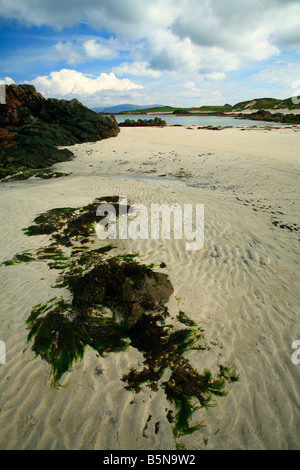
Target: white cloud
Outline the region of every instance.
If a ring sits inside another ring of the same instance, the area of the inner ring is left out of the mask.
[[[143,86],[134,83],[128,79],[118,79],[114,73],[101,73],[98,77],[92,78],[74,70],[66,69],[61,69],[63,70],[53,72],[48,76],[40,76],[30,82],[35,86],[37,90],[47,97],[78,97],[79,100],[82,97],[89,96],[105,90],[109,91],[113,90],[117,92],[127,92],[134,89],[143,89]]]
[[[217,72],[215,73],[210,73],[205,75],[204,78],[207,80],[217,81],[226,79],[226,74],[223,72]]]
[[[118,75],[122,76],[126,75],[140,77],[146,77],[157,78],[162,76],[162,72],[158,70],[152,70],[147,62],[140,61],[136,61],[131,63],[129,62],[125,62],[116,67],[113,68],[113,72],[114,72]]]
[[[109,60],[115,58],[119,55],[118,51],[107,45],[112,43],[112,41],[104,41],[100,42],[95,39],[89,39],[85,40],[81,40],[73,41],[60,41],[53,46],[53,50],[54,52],[60,60],[64,60],[68,65],[75,65],[92,60],[99,59],[107,59]]]
[[[94,39],[86,40],[83,44],[84,49],[87,57],[93,59],[99,59],[117,57],[118,53],[110,48],[104,46],[98,42]]]
[[[15,83],[13,79],[9,77],[5,77],[4,79],[0,79],[0,85],[4,85],[5,84],[10,85]]]
[[[65,42],[59,41],[58,43],[53,46],[54,53],[58,56],[59,59],[61,59],[65,60],[68,65],[76,65],[83,62],[84,60],[83,56],[77,49],[72,42],[69,41]]]
[[[288,97],[293,96],[294,91],[293,88],[293,83],[299,80],[300,74],[300,64],[295,62],[288,62],[281,60],[279,60],[272,64],[268,67],[261,70],[251,75],[251,78],[254,83],[264,83],[270,86],[275,90],[279,90],[280,96],[283,97]]]
[[[149,34],[149,39],[147,49],[147,54],[151,55],[150,67],[155,70],[172,71],[180,73],[209,74],[224,73],[224,71],[234,70],[240,67],[240,61],[238,57],[229,51],[225,51],[221,48],[217,47],[208,48],[194,44],[189,37],[181,39],[170,31],[162,30],[157,30]]]
[[[247,76],[250,67],[259,62],[268,60],[274,63],[282,52],[300,50],[300,0],[232,0],[228,2],[221,0],[141,0],[63,0],[0,0],[0,16],[5,19],[14,19],[26,25],[47,26],[58,29],[73,26],[82,23],[98,31],[98,35],[85,37],[70,38],[65,35],[58,36],[56,45],[51,50],[51,60],[63,61],[72,68],[85,62],[96,64],[88,70],[101,70],[99,62],[114,59],[112,74],[101,74],[94,79],[74,70],[64,69],[46,76],[40,76],[34,81],[49,96],[76,96],[90,96],[94,93],[101,93],[106,90],[105,100],[112,90],[118,93],[141,93],[141,86],[134,83],[134,77],[139,77],[147,84],[149,92],[153,92],[153,101],[161,101],[155,90],[172,90],[176,99],[183,101],[182,89],[188,90],[183,84],[189,80],[196,85],[188,91],[196,94],[197,89],[211,87],[210,97],[219,83],[224,90],[230,73],[245,68]],[[287,63],[276,69],[283,85],[277,79],[278,90],[286,90],[289,70]],[[265,70],[253,78],[257,85],[259,80],[272,83],[272,71]],[[8,67],[2,74],[13,74]],[[150,87],[151,79],[158,83]],[[50,71],[63,67],[59,64]],[[110,40],[101,36],[112,35]],[[239,82],[242,95],[243,84]],[[254,86],[250,91],[257,92]],[[20,63],[14,58],[13,63]],[[284,68],[287,72],[285,79]]]
[[[278,47],[278,43],[300,45],[300,4],[298,0],[232,0],[228,2],[221,0],[208,0],[204,1],[194,0],[154,0],[132,0],[128,1],[120,0],[84,0],[16,0],[0,0],[0,13],[3,18],[16,19],[28,25],[46,25],[56,28],[68,27],[83,22],[99,30],[105,29],[133,41],[148,37],[153,30],[159,29],[170,30],[181,39],[187,37],[195,44],[206,47],[221,47],[232,52],[242,53],[244,49],[253,52],[267,41]],[[260,37],[255,40],[257,32]]]

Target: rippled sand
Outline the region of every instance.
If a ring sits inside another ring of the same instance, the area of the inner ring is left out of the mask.
[[[117,194],[127,196],[129,203],[142,203],[149,207],[152,203],[205,204],[205,242],[201,251],[187,251],[183,240],[137,240],[117,241],[120,252],[139,252],[142,262],[159,264],[165,262],[166,268],[156,268],[168,274],[175,290],[167,306],[174,322],[180,309],[202,327],[211,350],[188,352],[189,360],[201,371],[206,368],[216,371],[219,364],[236,364],[241,380],[228,386],[229,396],[217,400],[217,406],[199,412],[195,418],[207,425],[198,432],[179,440],[189,449],[300,449],[300,366],[292,362],[292,342],[300,338],[299,305],[299,218],[300,130],[296,126],[272,130],[262,129],[254,130],[228,129],[217,131],[179,128],[149,129],[123,128],[118,138],[74,146],[75,160],[56,165],[60,171],[73,172],[70,176],[49,180],[32,179],[25,181],[1,184],[0,262],[11,258],[18,252],[41,247],[48,236],[26,237],[21,229],[30,225],[36,215],[54,207],[83,206],[98,197]],[[145,386],[140,394],[129,393],[120,379],[131,367],[142,363],[143,355],[131,346],[128,351],[99,358],[93,350],[86,350],[83,362],[64,376],[65,388],[50,388],[48,364],[35,357],[26,341],[27,333],[25,322],[33,306],[63,293],[52,288],[58,274],[41,262],[1,267],[0,338],[6,345],[6,364],[0,365],[0,449],[143,449],[160,450],[174,449],[174,438],[166,414],[170,406],[162,389],[155,393]]]

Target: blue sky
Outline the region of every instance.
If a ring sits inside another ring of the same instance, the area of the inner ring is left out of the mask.
[[[77,98],[86,105],[92,107],[131,103],[145,105],[156,103],[177,106],[199,106],[207,104],[234,104],[240,101],[262,97],[288,98],[300,89],[300,0],[146,0],[40,0],[0,0],[0,83],[32,83],[44,96],[68,99]]]

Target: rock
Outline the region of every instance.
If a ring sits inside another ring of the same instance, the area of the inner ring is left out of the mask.
[[[173,289],[166,274],[150,271],[144,278],[137,289],[134,282],[130,278],[126,278],[122,287],[122,297],[124,302],[138,302],[143,303],[144,306],[148,306],[152,309],[165,304],[168,300],[173,291]]]
[[[248,119],[253,120],[273,122],[278,122],[288,124],[300,124],[300,116],[296,114],[292,114],[272,113],[263,109],[262,109],[258,111],[250,114],[246,114],[240,113],[234,116],[243,119]]]
[[[57,146],[68,146],[78,143],[95,141],[111,137],[117,136],[120,130],[114,118],[101,116],[83,105],[76,99],[70,100],[46,99],[36,91],[33,85],[6,85],[6,105],[0,105],[0,177],[5,177],[6,175],[25,168],[44,168],[61,161],[70,160],[74,154],[68,149],[58,149]]]
[[[160,118],[156,117],[155,119],[151,119],[147,120],[148,119],[141,120],[143,119],[138,119],[137,121],[133,120],[127,119],[123,122],[118,124],[121,127],[150,127],[148,126],[157,127],[164,127],[167,125],[165,120],[163,120]]]
[[[143,315],[148,312],[159,311],[168,301],[173,292],[173,287],[166,274],[154,272],[149,268],[134,262],[120,263],[114,260],[111,260],[106,263],[101,263],[75,282],[73,293],[74,294],[73,303],[74,308],[79,311],[95,307],[100,304],[115,310],[122,314],[124,323],[130,328],[137,323]]]
[[[180,116],[180,115],[185,116],[190,116],[193,114],[188,111],[183,109],[176,109],[178,110],[174,110],[172,114]]]
[[[122,286],[122,302],[129,307],[126,312],[126,323],[130,326],[134,325],[146,311],[152,311],[157,310],[168,302],[169,299],[173,292],[173,288],[166,274],[149,271],[144,277],[137,287],[131,278],[126,278]]]

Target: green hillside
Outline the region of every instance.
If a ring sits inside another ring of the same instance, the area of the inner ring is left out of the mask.
[[[163,107],[159,107],[140,109],[129,111],[125,111],[118,114],[125,114],[123,115],[130,114],[139,114],[156,113],[160,113],[173,112],[173,111],[178,108],[169,107],[171,106],[167,106]]]
[[[292,102],[292,98],[287,98],[289,99],[282,100],[271,98],[261,98],[238,103],[233,106],[232,111],[241,111],[255,109],[259,110],[262,109],[268,110],[272,109],[274,110],[283,108],[287,108],[291,110],[300,108],[299,104],[297,105]]]
[[[135,110],[122,112],[118,114],[136,114],[157,113],[172,113],[177,110],[177,111],[180,110],[190,112],[218,112],[229,111],[232,109],[232,105],[226,104],[222,106],[206,106],[187,108],[181,108],[168,106],[142,109]]]
[[[199,108],[192,108],[190,109],[194,111],[205,112],[223,112],[230,111],[232,110],[232,106],[230,104],[226,104],[222,106],[202,106]]]
[[[211,113],[237,111],[241,112],[249,110],[273,110],[285,108],[291,110],[300,109],[300,104],[294,104],[291,97],[283,100],[272,98],[259,98],[238,103],[233,106],[229,104],[210,106],[210,105],[198,107],[182,108],[167,106],[133,110],[131,111],[125,111],[118,114],[135,114],[160,113],[172,113],[175,111],[182,111],[194,113]]]

